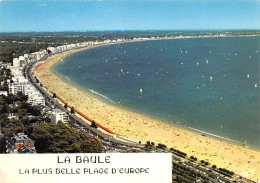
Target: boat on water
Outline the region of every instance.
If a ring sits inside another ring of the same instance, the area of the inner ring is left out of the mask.
[[[258,86],[257,82],[256,84],[255,82],[255,88],[259,87]]]
[[[143,91],[141,87],[140,89],[140,93],[141,95]]]

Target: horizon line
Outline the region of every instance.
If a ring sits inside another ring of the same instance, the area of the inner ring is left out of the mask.
[[[93,30],[63,30],[65,31],[57,30],[52,30],[34,31],[0,31],[0,33],[56,33],[73,32],[81,33],[88,32],[103,32],[116,31],[114,32],[123,31],[121,32],[126,31],[178,31],[176,32],[183,31],[260,31],[260,28],[249,28],[243,29],[245,28],[237,29],[223,29],[219,28],[221,29],[115,29]]]

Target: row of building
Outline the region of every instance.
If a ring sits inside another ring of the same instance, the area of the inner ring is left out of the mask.
[[[106,44],[126,41],[127,40],[106,40],[102,42],[89,42],[81,43],[66,45],[55,47],[49,47],[45,50],[29,54],[25,54],[13,59],[13,65],[8,65],[7,68],[11,70],[12,76],[12,80],[7,80],[8,85],[9,89],[8,93],[15,95],[20,92],[29,97],[27,102],[33,105],[37,105],[41,106],[46,110],[45,102],[45,98],[29,81],[25,76],[23,72],[24,66],[28,63],[36,61],[40,61],[44,58],[51,54],[58,54],[62,52],[78,48],[89,46],[93,46],[102,44]],[[34,141],[29,138],[23,133],[19,133],[17,134],[13,134],[13,137],[12,137],[6,141],[6,145],[7,153],[36,153],[34,146]],[[51,118],[51,122],[57,124],[58,122],[69,123],[69,115],[65,112],[59,109],[55,108],[51,108],[48,112]],[[7,95],[7,91],[1,91],[0,95],[2,94]],[[12,118],[16,117],[14,114]]]
[[[43,95],[29,82],[27,78],[24,77],[23,71],[23,67],[28,63],[36,61],[40,61],[43,57],[45,57],[49,54],[57,54],[65,51],[74,49],[87,46],[94,43],[90,42],[92,43],[85,42],[87,43],[81,43],[66,45],[55,47],[49,47],[45,50],[40,51],[29,54],[25,54],[16,58],[13,59],[13,65],[7,67],[11,70],[12,76],[13,74],[12,80],[8,80],[9,92],[9,94],[13,94],[15,95],[20,92],[28,96],[28,103],[32,104],[33,105],[38,105],[45,106],[45,99]]]
[[[17,67],[11,66],[10,68],[12,75],[13,75],[12,80],[8,80],[9,94],[17,95],[17,93],[21,93],[27,96],[28,96],[28,98],[27,102],[33,105],[36,105],[45,106],[45,97],[29,82],[27,78],[25,78],[22,72],[22,67]]]

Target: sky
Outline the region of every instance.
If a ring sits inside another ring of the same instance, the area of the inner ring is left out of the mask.
[[[123,30],[193,30],[250,29],[260,29],[260,0],[73,0],[19,0],[0,0],[0,32],[21,32],[64,31]]]

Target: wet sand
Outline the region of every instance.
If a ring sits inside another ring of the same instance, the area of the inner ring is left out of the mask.
[[[155,119],[111,105],[96,98],[90,94],[71,85],[65,82],[49,70],[56,63],[66,56],[78,50],[73,50],[55,56],[49,59],[37,68],[36,74],[38,78],[43,85],[48,87],[49,90],[53,91],[70,105],[97,122],[111,130],[117,134],[135,141],[142,141],[143,144],[147,141],[151,141],[164,144],[168,147],[173,147],[188,154],[188,156],[194,156],[198,158],[198,160],[205,160],[210,162],[211,166],[215,164],[219,168],[225,168],[234,171],[234,172],[250,178],[254,180],[260,180],[260,152],[258,151],[238,146],[219,139],[201,135],[201,134],[177,127]]]

